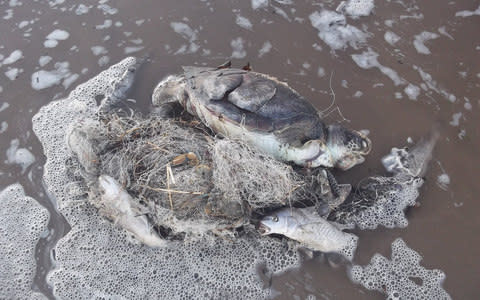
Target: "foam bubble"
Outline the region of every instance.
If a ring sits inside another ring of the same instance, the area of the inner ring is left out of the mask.
[[[442,284],[445,278],[445,274],[440,270],[428,270],[420,265],[422,257],[416,252],[407,246],[403,240],[399,238],[392,243],[392,250],[391,261],[379,254],[375,254],[368,265],[364,266],[354,265],[349,271],[352,281],[361,285],[370,290],[376,290],[384,293],[388,295],[389,299],[451,299],[450,295],[443,289]]]
[[[0,298],[5,299],[47,299],[43,295],[33,291],[32,288],[36,269],[35,254],[35,247],[42,233],[46,230],[49,217],[48,211],[39,204],[35,199],[25,196],[22,185],[14,184],[5,188],[0,194]]]

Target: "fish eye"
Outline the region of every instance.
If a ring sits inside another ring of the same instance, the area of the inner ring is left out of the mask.
[[[274,222],[278,222],[279,218],[278,220],[278,216],[274,215],[272,218],[273,223]]]

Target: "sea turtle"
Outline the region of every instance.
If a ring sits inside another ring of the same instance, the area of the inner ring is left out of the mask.
[[[364,155],[368,154],[371,148],[371,142],[365,135],[337,124],[326,125],[313,105],[286,84],[271,76],[251,71],[247,68],[241,69],[230,68],[229,63],[218,67],[183,67],[183,75],[169,75],[157,85],[152,96],[152,101],[155,106],[172,107],[172,103],[178,102],[191,114],[199,118],[202,122],[216,133],[235,139],[242,139],[248,143],[280,160],[308,167],[335,167],[346,170],[364,161]]]

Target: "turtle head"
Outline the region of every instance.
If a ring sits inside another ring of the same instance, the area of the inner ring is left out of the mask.
[[[363,163],[365,159],[364,156],[370,152],[371,148],[371,140],[364,134],[357,131],[348,129],[339,125],[335,124],[328,126],[328,136],[326,145],[330,153],[333,165],[338,168],[343,170],[347,170],[356,165]]]
[[[168,76],[158,83],[153,92],[152,97],[152,104],[155,106],[161,106],[167,103],[176,102],[183,104],[183,102],[185,99],[185,80],[183,76],[170,75]]]

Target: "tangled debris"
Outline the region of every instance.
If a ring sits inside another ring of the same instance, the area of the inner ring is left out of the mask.
[[[301,174],[288,165],[256,151],[240,140],[221,139],[210,134],[207,128],[193,119],[163,119],[153,114],[146,117],[121,113],[100,113],[96,119],[88,118],[75,123],[68,131],[67,144],[81,166],[79,175],[89,187],[90,201],[107,217],[114,219],[103,203],[105,199],[99,196],[102,189],[98,187],[98,176],[105,175],[114,178],[135,200],[135,210],[146,215],[158,232],[165,237],[177,237],[184,234],[204,234],[208,232],[232,234],[232,230],[249,225],[251,220],[269,210],[290,205],[303,205],[321,203],[326,207],[338,205],[338,199],[332,195],[326,176],[321,172]]]

